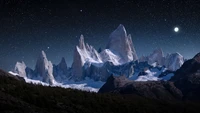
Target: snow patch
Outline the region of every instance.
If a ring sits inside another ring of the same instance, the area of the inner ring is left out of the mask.
[[[47,83],[43,82],[39,80],[36,80],[30,79],[26,77],[24,77],[24,78],[26,82],[26,83],[30,83],[40,85],[47,86],[51,86]]]
[[[107,61],[111,62],[115,65],[121,65],[125,63],[121,62],[120,61],[121,57],[120,59],[119,55],[117,55],[117,54],[112,52],[111,50],[107,49],[105,49],[105,50],[100,53],[100,54],[102,58],[103,62],[107,62]]]
[[[157,77],[158,72],[152,72],[149,70],[144,71],[148,74],[146,75],[142,75],[138,77],[135,81],[157,81],[161,79]]]
[[[84,91],[93,92],[98,92],[98,90],[102,87],[105,82],[99,81],[95,81],[91,79],[87,78],[84,80],[79,82],[69,81],[68,81],[64,83],[53,82],[55,83],[52,85],[49,84],[41,81],[40,80],[36,80],[30,79],[26,77],[24,77],[24,78],[26,82],[26,83],[30,83],[35,84],[46,86],[56,87],[69,88],[76,89]],[[19,75],[18,74],[11,71],[9,71],[9,73],[15,76]]]
[[[7,72],[10,73],[10,74],[15,76],[20,75],[11,71]]]

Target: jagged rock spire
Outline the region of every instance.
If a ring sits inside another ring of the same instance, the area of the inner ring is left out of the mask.
[[[48,83],[53,84],[55,80],[54,81],[53,72],[53,66],[50,60],[49,62],[44,51],[41,51],[41,52],[37,60],[37,62],[35,68],[35,73],[37,73],[37,76],[41,77],[43,82],[44,82]]]
[[[63,74],[67,74],[67,68],[68,70],[67,64],[64,57],[62,57],[61,61],[58,65],[58,68],[63,71]]]
[[[83,72],[82,67],[84,64],[82,57],[79,51],[79,47],[77,45],[74,51],[74,54],[72,68],[72,75],[74,80],[78,81],[82,79],[82,74]]]
[[[118,55],[122,58],[121,60],[123,61],[120,61],[126,63],[131,61],[139,59],[137,57],[137,55],[132,42],[131,35],[127,35],[125,27],[121,24],[120,24],[116,30],[111,33],[108,44],[107,44],[106,48],[109,49]]]
[[[83,69],[82,69],[85,63],[88,62],[93,62],[97,63],[102,62],[101,59],[101,58],[98,53],[95,49],[96,48],[94,48],[88,44],[85,44],[83,35],[81,35],[79,41],[79,46],[76,46],[74,52],[73,62],[72,67],[72,74],[75,79],[76,81],[77,79],[77,81],[82,79],[83,78],[82,75]]]
[[[84,37],[85,36],[81,35],[79,41],[79,48],[81,49],[85,49],[85,46]]]
[[[161,48],[157,48],[159,49],[154,50],[152,54],[151,53],[149,57],[148,55],[148,63],[151,64],[152,64],[156,62],[159,64],[157,65],[164,65],[164,59],[165,61],[164,57],[164,54]]]
[[[18,76],[25,77],[26,77],[26,70],[25,72],[26,67],[25,63],[23,61],[21,62],[17,62],[15,66],[14,72],[18,74],[20,75]]]
[[[138,58],[137,53],[136,55],[136,51],[133,44],[131,34],[129,34],[128,37],[128,41],[130,45],[132,51],[133,59],[133,60],[137,60]]]
[[[181,54],[176,52],[176,53],[169,54],[166,58],[165,62],[165,66],[169,69],[167,70],[175,71],[180,68],[183,64],[184,62],[184,58]]]

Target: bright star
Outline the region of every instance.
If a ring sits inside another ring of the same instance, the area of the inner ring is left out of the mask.
[[[179,28],[177,27],[175,27],[174,30],[175,32],[179,32]]]

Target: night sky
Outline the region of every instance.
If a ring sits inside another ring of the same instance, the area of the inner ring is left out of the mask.
[[[74,48],[78,43],[78,39],[82,33],[85,37],[85,41],[97,49],[100,47],[105,48],[108,41],[109,34],[118,27],[119,24],[123,24],[126,28],[127,32],[131,34],[138,56],[150,54],[155,48],[162,48],[165,53],[169,53],[178,52],[187,58],[191,58],[199,51],[200,45],[200,2],[196,0],[105,0],[107,1],[99,0],[85,0],[8,0],[0,0],[0,68],[7,70],[13,70],[16,61],[24,61],[29,67],[33,68],[36,62],[38,55],[42,49],[45,51],[49,60],[55,64],[59,63],[62,57],[65,57],[68,65],[71,66]],[[179,32],[174,31],[175,26],[179,28]]]

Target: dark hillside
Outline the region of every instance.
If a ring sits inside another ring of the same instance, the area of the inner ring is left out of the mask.
[[[14,112],[25,113],[43,112],[50,113],[48,112],[62,113],[148,113],[178,113],[184,112],[193,113],[198,113],[200,107],[199,103],[188,102],[176,101],[166,101],[151,99],[146,98],[134,95],[130,95],[108,94],[100,94],[81,91],[70,89],[65,89],[57,87],[46,87],[39,85],[28,84],[14,77],[9,76],[9,74],[5,72],[0,71],[0,109],[1,113],[7,112],[10,113],[16,113]]]

